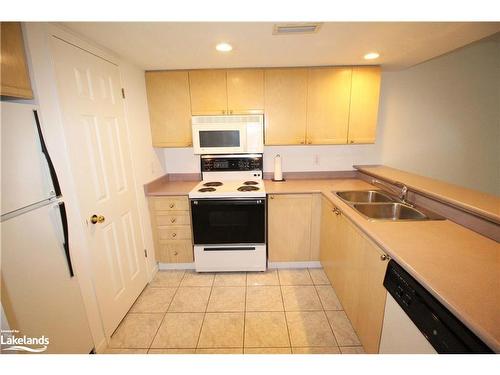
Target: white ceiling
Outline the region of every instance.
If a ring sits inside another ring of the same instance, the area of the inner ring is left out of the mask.
[[[92,22],[76,23],[68,22],[64,26],[109,49],[146,70],[212,68],[294,66],[380,64],[386,69],[402,69],[422,62],[443,54],[500,31],[500,23],[416,22],[407,23],[401,22],[328,22],[323,24],[318,33],[299,35],[272,35],[273,23],[261,22]],[[223,41],[230,42],[234,48],[232,52],[223,54],[215,50],[215,44]],[[362,56],[369,51],[377,51],[382,56],[378,59],[367,62]]]

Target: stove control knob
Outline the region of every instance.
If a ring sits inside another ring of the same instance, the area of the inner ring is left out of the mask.
[[[193,201],[194,206],[195,205],[198,205],[198,201]]]

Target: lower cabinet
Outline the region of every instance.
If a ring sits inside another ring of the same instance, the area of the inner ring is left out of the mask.
[[[268,201],[268,257],[270,262],[284,262],[315,261],[319,260],[319,241],[320,199],[319,194],[270,194]]]
[[[163,263],[188,263],[193,262],[193,254],[192,233],[189,206],[188,198],[184,196],[167,196],[165,197],[153,197],[149,198],[149,204],[151,221],[155,246],[156,261]]]
[[[386,296],[386,291],[383,285],[383,281],[387,264],[386,257],[382,250],[368,238],[353,224],[329,201],[323,197],[321,211],[320,260],[328,277],[336,292],[342,305],[367,353],[378,353],[381,333]]]

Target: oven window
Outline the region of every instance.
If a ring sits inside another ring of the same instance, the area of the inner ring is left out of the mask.
[[[240,147],[240,141],[239,130],[230,130],[206,131],[200,130],[199,133],[200,147],[206,148],[207,147]]]
[[[205,200],[191,201],[194,240],[195,244],[231,244],[254,243],[265,243],[265,199],[251,200],[212,200],[209,199]]]

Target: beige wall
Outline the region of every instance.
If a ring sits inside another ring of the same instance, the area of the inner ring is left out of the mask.
[[[383,164],[490,193],[500,194],[500,47],[497,41],[483,41],[403,71],[384,73],[382,80],[379,124],[380,160]]]

